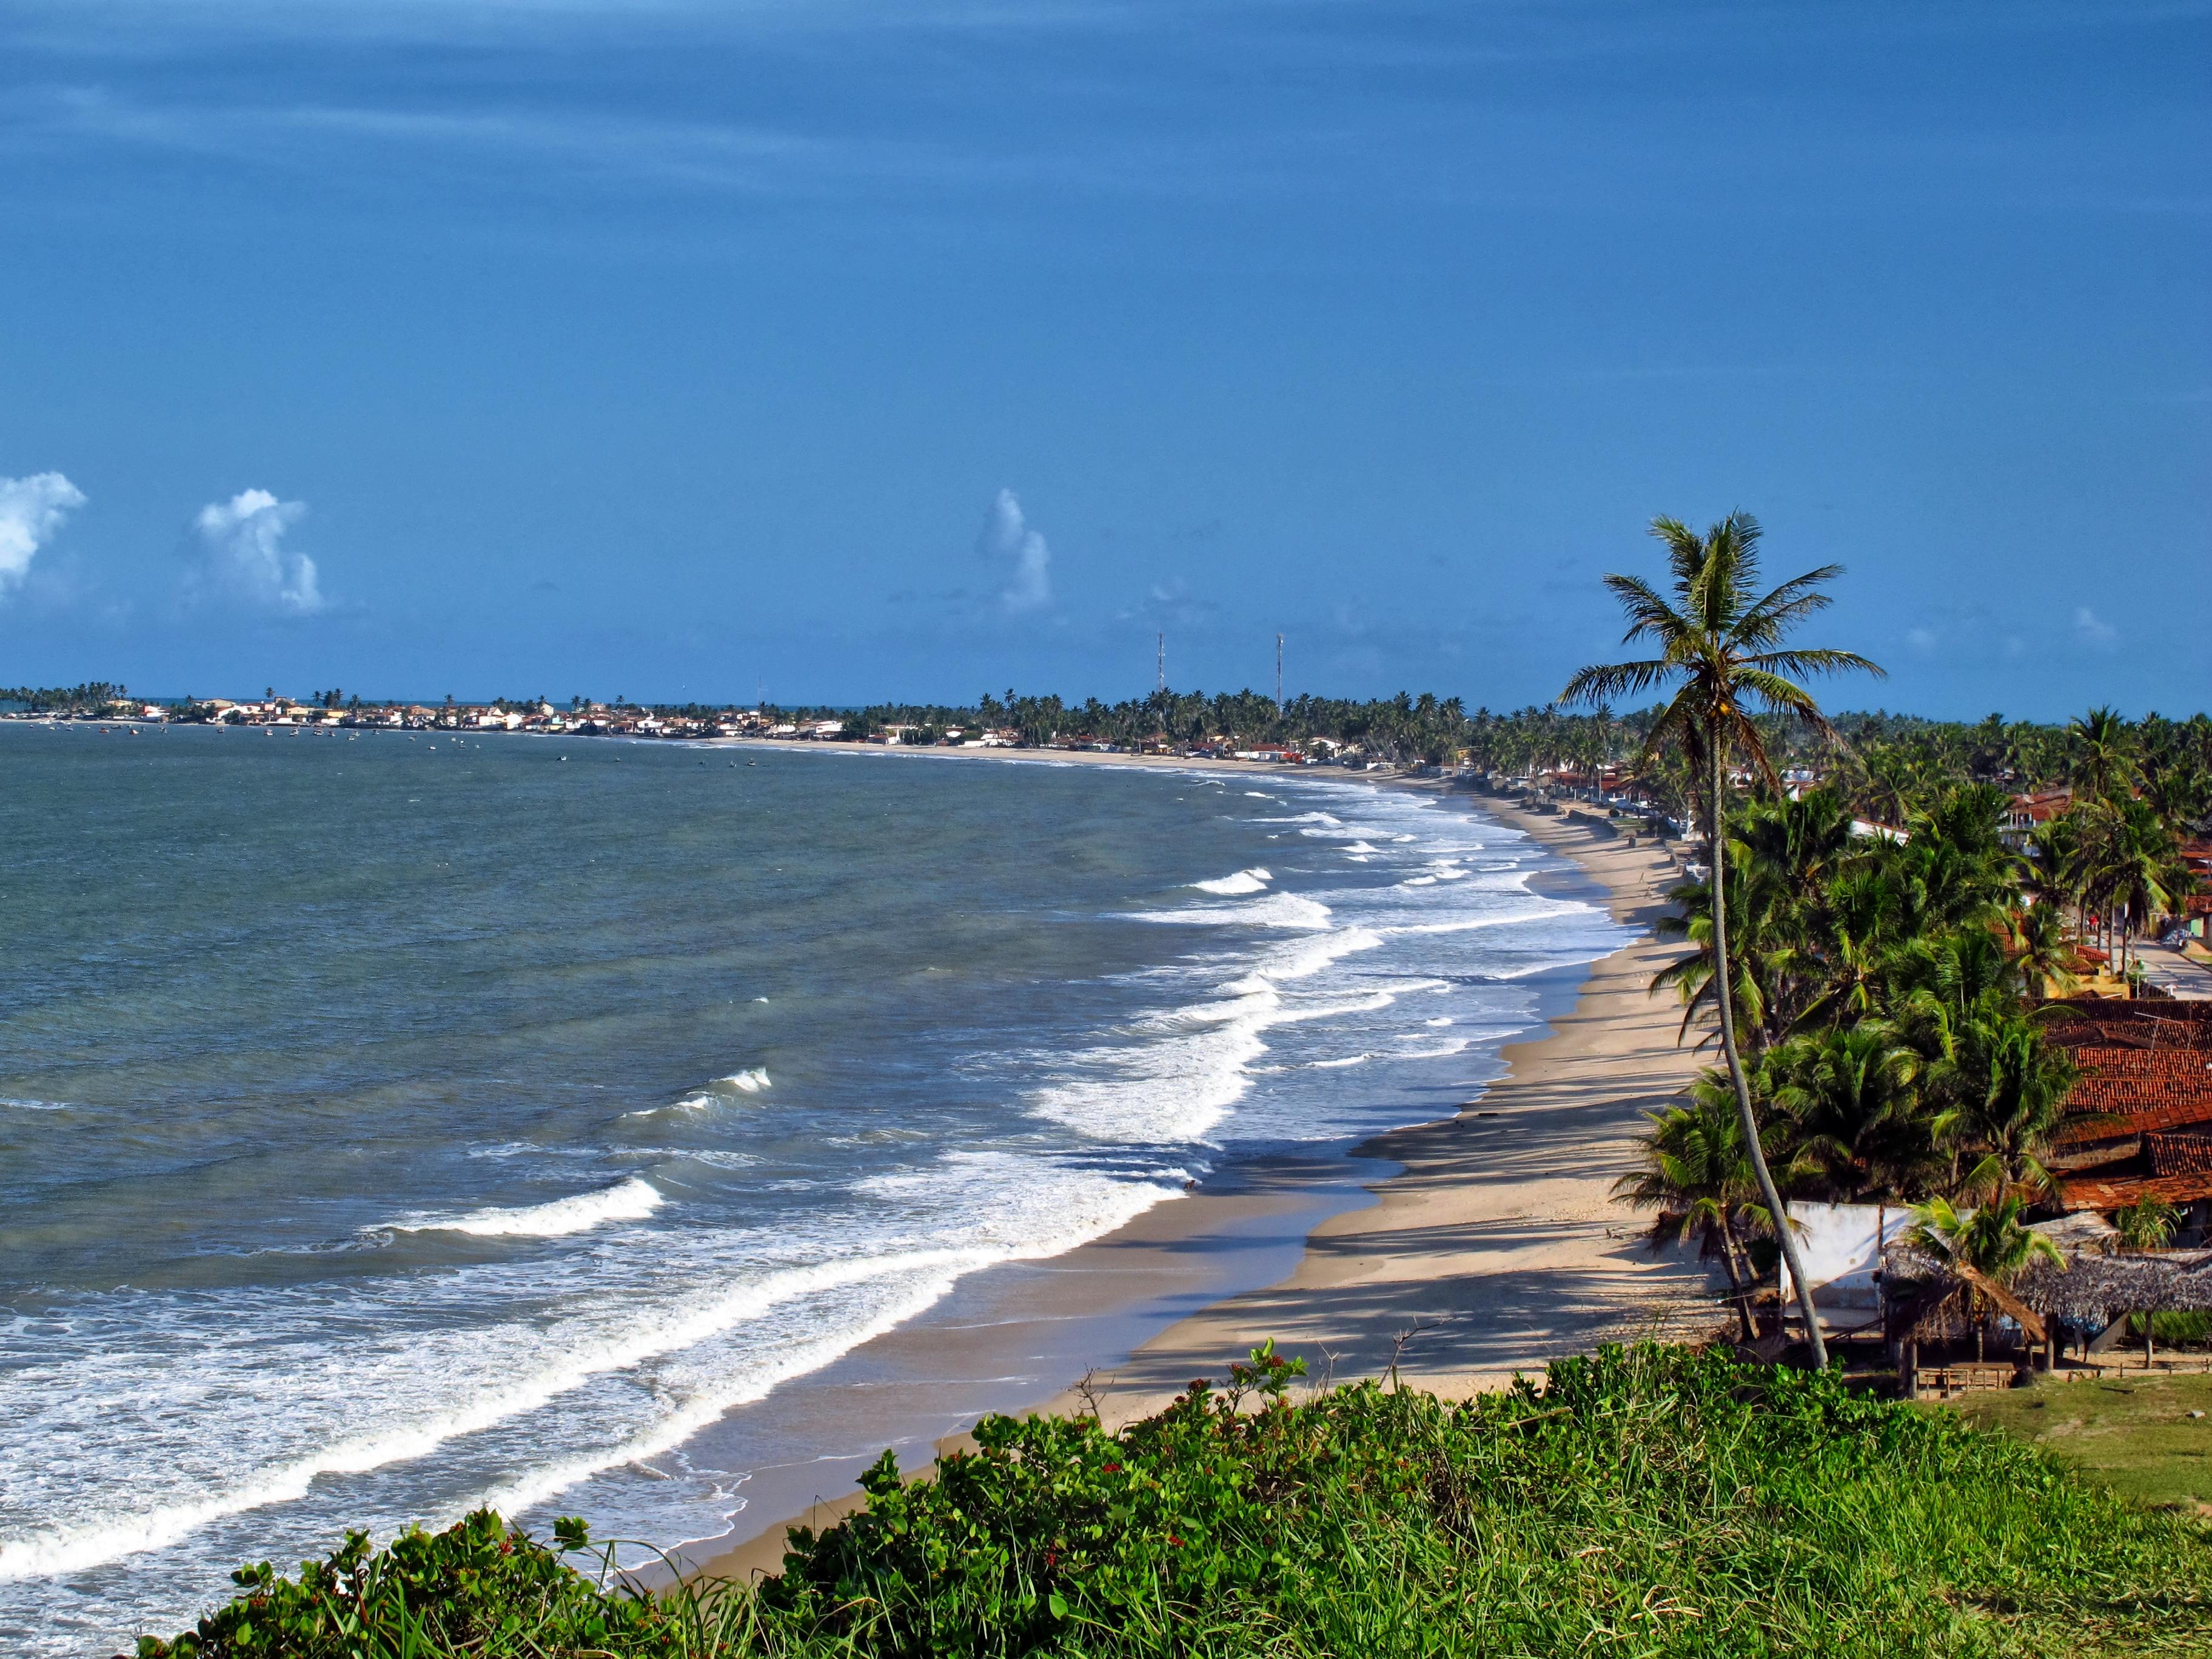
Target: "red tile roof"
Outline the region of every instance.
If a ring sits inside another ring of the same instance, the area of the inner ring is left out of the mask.
[[[2150,1193],[2178,1204],[2212,1197],[2212,1004],[2086,1001],[2049,1006],[2044,1028],[2051,1042],[2069,1050],[2081,1072],[2053,1139],[2058,1152],[2070,1152],[2088,1167],[2058,1177],[2059,1195],[2067,1210],[2112,1210]]]
[[[2212,1197],[2212,1170],[2168,1176],[2094,1176],[2058,1180],[2058,1193],[2068,1211],[2093,1210],[2105,1212],[2133,1204],[2144,1196],[2155,1196],[2172,1205],[2181,1206]]]

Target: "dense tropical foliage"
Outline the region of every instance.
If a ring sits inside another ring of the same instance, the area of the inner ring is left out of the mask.
[[[2123,880],[2080,851],[2080,825],[2135,814],[2141,803],[2078,792],[2073,805],[2018,851],[2005,838],[2010,796],[1989,784],[1957,781],[1908,811],[1898,834],[1861,832],[1842,793],[1822,787],[1792,799],[1768,792],[1729,817],[1725,877],[1734,1002],[1745,1038],[1747,1080],[1760,1113],[1762,1146],[1787,1197],[1923,1206],[1923,1232],[1931,1240],[1958,1224],[1996,1228],[2048,1193],[2047,1151],[2075,1075],[2065,1051],[2049,1042],[2046,995],[2074,985],[2087,969],[2067,919],[2083,904],[2108,903]],[[1642,1168],[1620,1186],[1623,1196],[1658,1208],[1664,1226],[1691,1226],[1718,1252],[1739,1252],[1769,1230],[1766,1211],[1741,1199],[1750,1182],[1748,1158],[1731,1167],[1716,1154],[1693,1170],[1680,1153],[1685,1128],[1724,1079],[1716,1070],[1686,1105],[1655,1117]],[[1710,879],[1680,886],[1680,915],[1661,925],[1694,948],[1655,981],[1683,1000],[1686,1034],[1707,1031],[1715,989]],[[2152,854],[2136,848],[2152,907],[2172,906],[2190,888],[2171,830],[2159,824]],[[2021,1264],[2010,1258],[1993,1265],[2001,1278]]]

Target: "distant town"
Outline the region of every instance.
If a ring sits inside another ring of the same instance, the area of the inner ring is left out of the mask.
[[[373,702],[328,693],[304,701],[270,693],[258,700],[184,698],[169,702],[132,699],[118,687],[98,685],[63,693],[15,690],[0,696],[18,707],[0,711],[9,720],[435,731],[511,732],[549,735],[683,740],[746,738],[790,741],[970,748],[1050,748],[1070,750],[1242,760],[1277,763],[1384,767],[1393,760],[1370,756],[1364,745],[1316,734],[1297,742],[1218,737],[1178,740],[1164,731],[1132,740],[1091,732],[873,717],[872,712],[653,707],[572,699],[568,704],[500,698],[485,704]]]
[[[0,720],[322,729],[501,732],[549,736],[681,741],[736,739],[976,750],[1043,750],[1398,772],[1432,776],[1448,773],[1541,801],[1587,803],[1646,811],[1682,827],[1696,814],[1692,781],[1680,754],[1645,754],[1654,710],[1573,714],[1552,705],[1499,712],[1425,693],[1367,700],[1170,690],[1110,704],[1007,692],[966,705],[880,704],[860,707],[639,703],[625,697],[422,702],[364,698],[334,688],[299,696],[138,698],[120,683],[95,681],[70,687],[0,689]],[[2007,836],[2014,845],[2070,810],[2087,745],[2119,743],[2142,759],[2135,792],[2179,839],[2197,848],[2212,823],[2212,717],[2149,714],[2135,723],[2101,708],[2063,726],[1990,716],[1970,724],[1883,711],[1836,714],[1826,735],[1784,716],[1759,720],[1783,794],[1831,787],[1864,828],[1899,830],[1959,783],[1992,787],[2010,796]]]

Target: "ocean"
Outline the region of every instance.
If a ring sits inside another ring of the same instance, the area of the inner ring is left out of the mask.
[[[490,1503],[533,1526],[575,1512],[607,1534],[673,1544],[724,1533],[744,1501],[746,1407],[933,1305],[978,1269],[1060,1255],[1241,1161],[1428,1118],[1497,1073],[1499,1045],[1540,1020],[1538,983],[1614,949],[1626,935],[1595,905],[1531,881],[1559,860],[1462,800],[1308,775],[464,734],[181,729],[134,735],[0,723],[0,1649],[27,1655],[100,1654],[186,1626],[248,1559],[292,1566],[364,1525],[379,1538]]]

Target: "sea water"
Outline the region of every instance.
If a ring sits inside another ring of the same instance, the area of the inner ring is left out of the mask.
[[[349,1528],[445,1522],[485,1502],[534,1525],[576,1511],[601,1532],[677,1543],[726,1529],[744,1455],[741,1407],[930,1307],[976,1269],[1068,1251],[1236,1159],[1436,1115],[1435,1091],[1493,1076],[1498,1045],[1535,1019],[1533,976],[1604,954],[1621,935],[1597,908],[1531,886],[1553,857],[1463,801],[1302,775],[468,734],[182,729],[143,734],[0,724],[0,1647],[30,1655],[112,1652],[140,1631],[173,1632],[226,1593],[231,1565],[324,1553]],[[684,1452],[715,1425],[714,1468]]]

